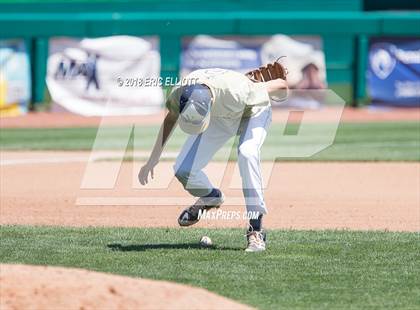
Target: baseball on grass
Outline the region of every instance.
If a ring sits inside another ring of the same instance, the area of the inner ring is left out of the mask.
[[[207,236],[203,236],[200,241],[200,245],[204,247],[208,247],[212,246],[212,240]]]

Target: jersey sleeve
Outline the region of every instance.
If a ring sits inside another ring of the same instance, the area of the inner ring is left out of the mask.
[[[270,101],[268,91],[267,91],[265,83],[255,83],[250,81],[249,85],[250,89],[246,106],[266,106],[270,105]]]

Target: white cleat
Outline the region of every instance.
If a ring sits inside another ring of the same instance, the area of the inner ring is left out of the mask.
[[[266,248],[265,237],[266,239],[265,232],[261,231],[252,231],[247,233],[247,240],[248,244],[246,249],[244,250],[247,252],[258,252],[265,251]]]

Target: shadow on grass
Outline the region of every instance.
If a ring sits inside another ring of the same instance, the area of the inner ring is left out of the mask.
[[[198,244],[194,243],[183,243],[173,244],[169,243],[149,244],[136,244],[124,245],[116,243],[117,244],[108,244],[107,247],[113,251],[129,252],[130,251],[145,251],[149,250],[170,249],[191,249],[210,250],[208,249],[215,250],[243,251],[243,248],[225,247],[220,247],[216,246],[204,247]]]

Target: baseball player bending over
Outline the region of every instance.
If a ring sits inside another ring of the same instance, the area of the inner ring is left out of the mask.
[[[196,81],[194,85],[176,86],[172,90],[166,102],[168,111],[149,159],[139,172],[139,182],[147,185],[149,173],[153,179],[153,169],[158,163],[163,150],[177,122],[182,130],[190,135],[180,151],[174,166],[175,176],[190,194],[199,198],[196,203],[183,211],[177,220],[180,226],[191,226],[199,221],[199,211],[218,207],[224,202],[224,195],[219,189],[215,188],[202,170],[222,146],[233,136],[239,136],[238,153],[238,161],[247,211],[260,215],[255,219],[250,219],[247,235],[247,252],[265,251],[265,233],[262,228],[262,218],[267,211],[263,195],[260,161],[260,150],[271,122],[271,110],[270,99],[278,100],[287,96],[286,70],[276,62],[250,72],[245,75],[234,71],[219,69],[205,69],[192,72],[185,79]]]

